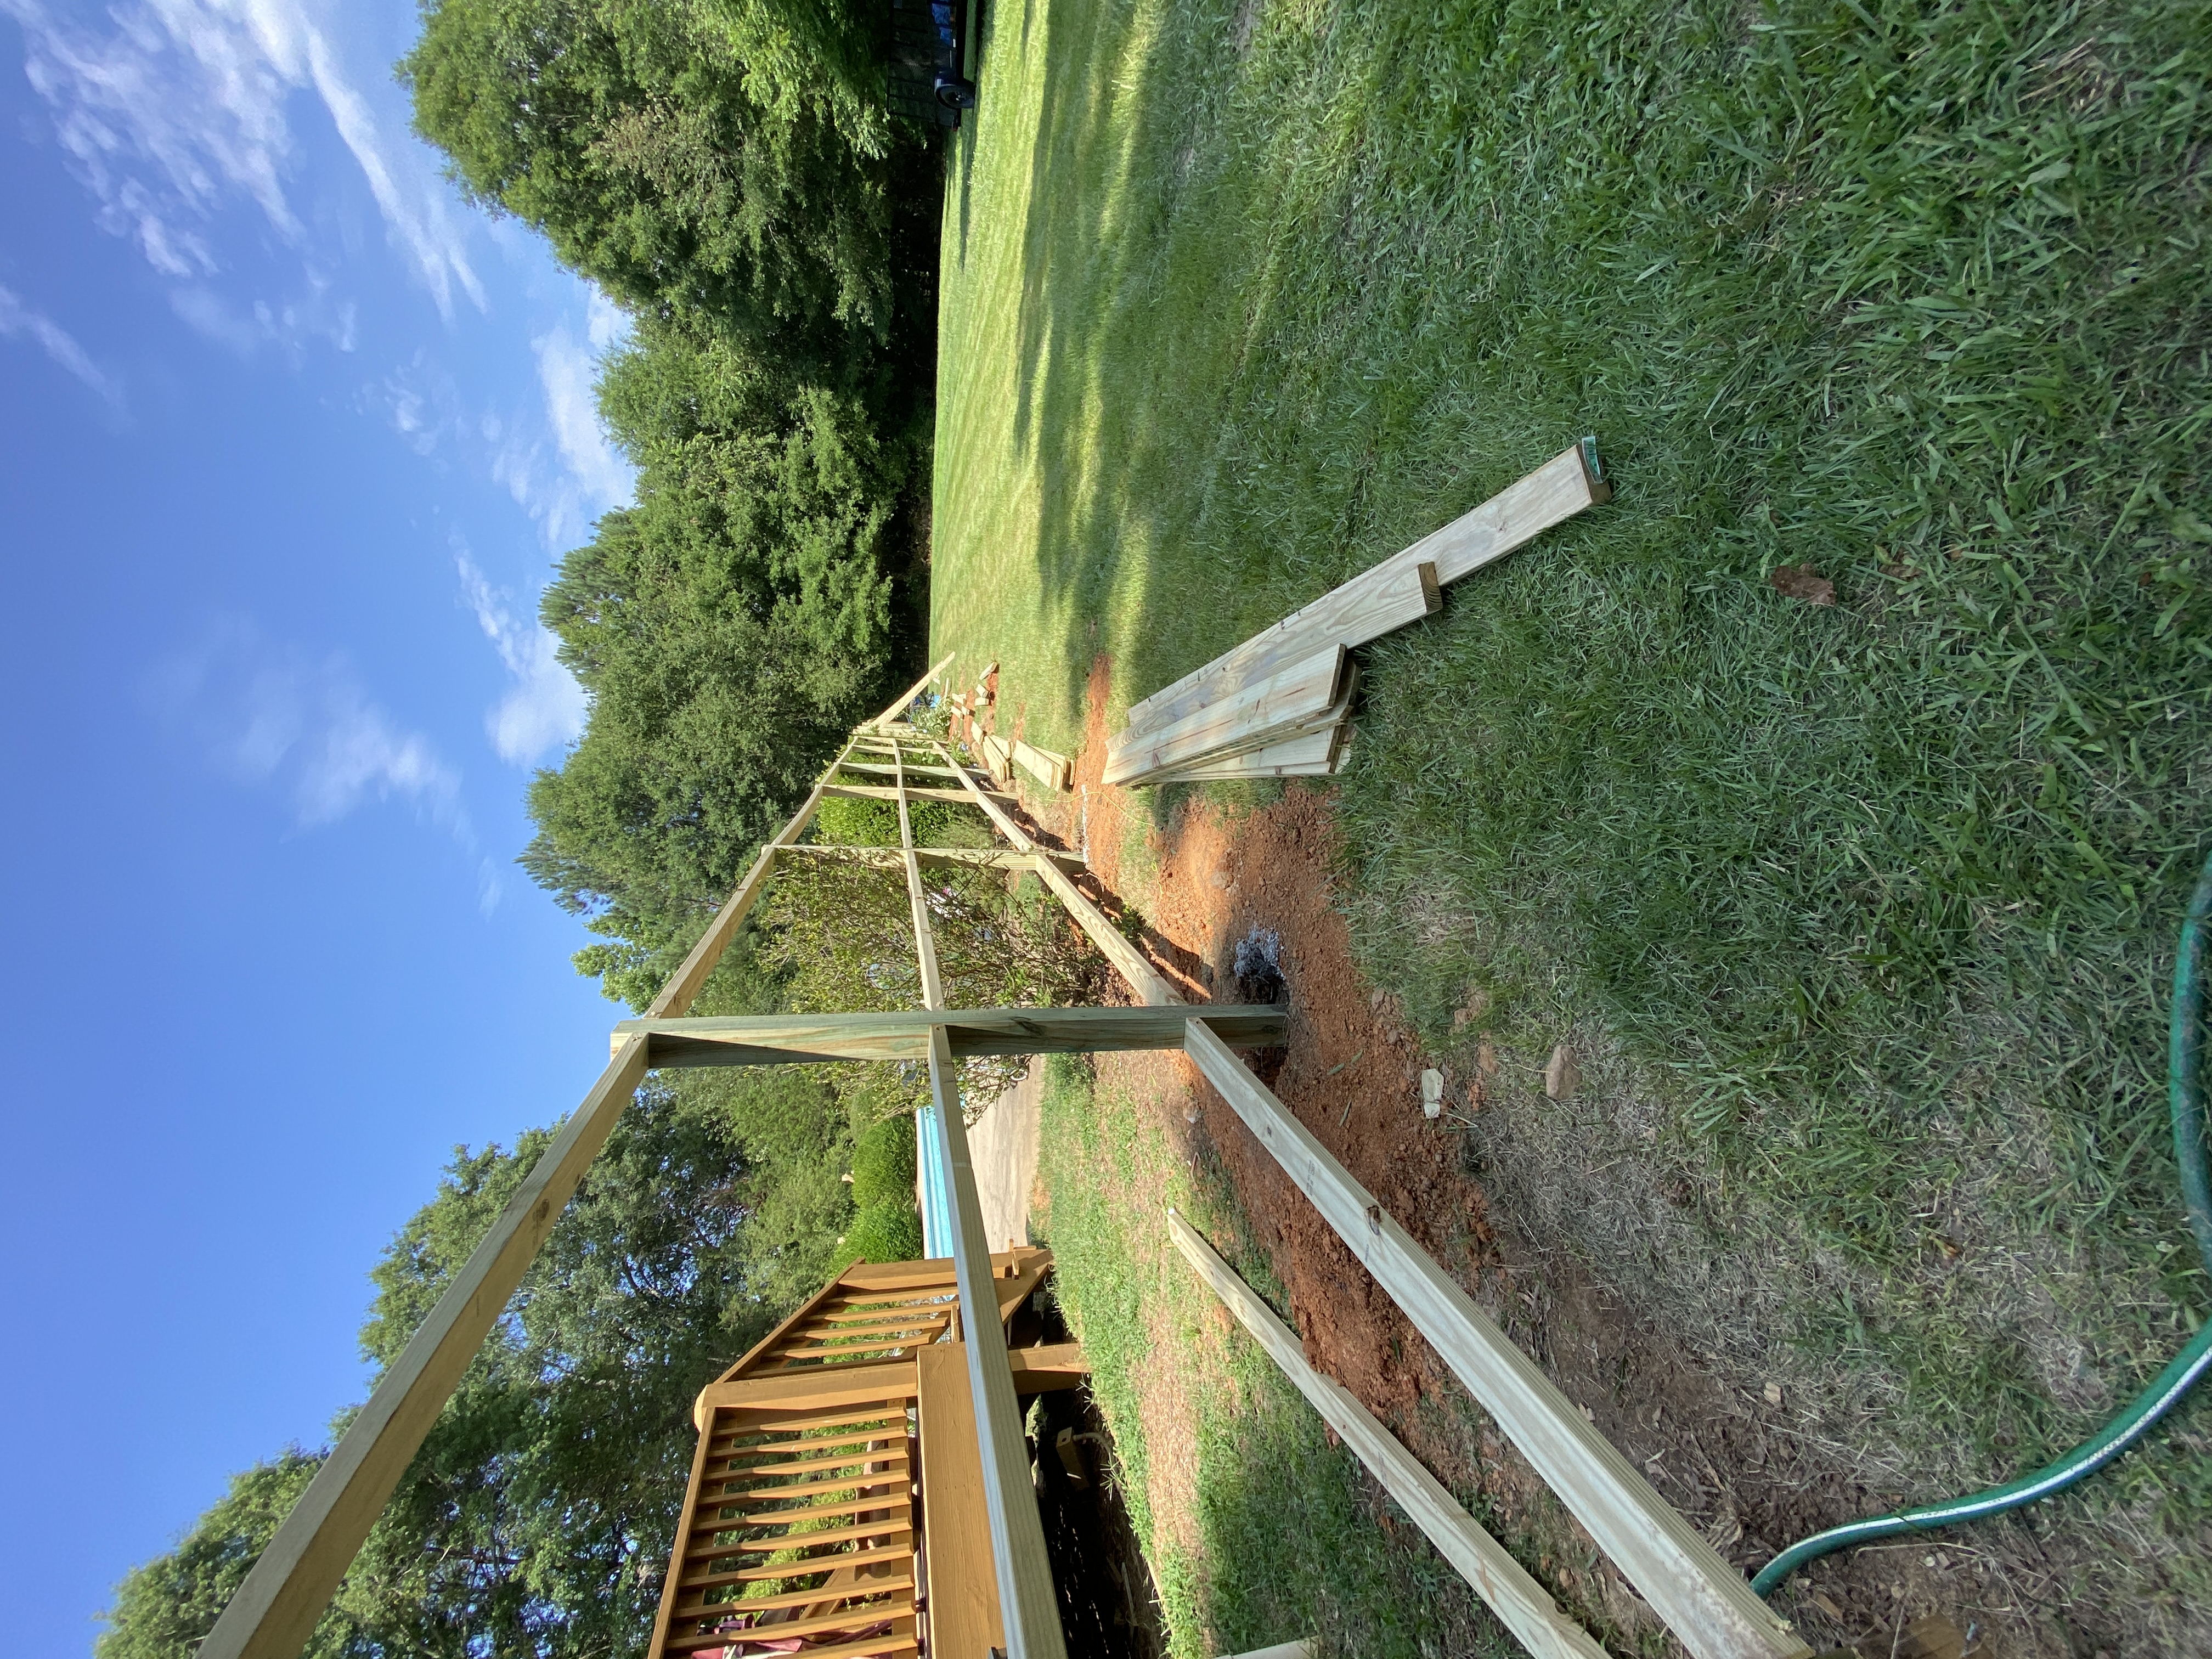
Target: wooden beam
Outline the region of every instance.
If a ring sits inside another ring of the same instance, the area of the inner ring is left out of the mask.
[[[695,1399],[694,1421],[703,1425],[715,1410],[762,1410],[796,1406],[828,1409],[868,1406],[901,1399],[913,1393],[917,1381],[914,1360],[865,1364],[811,1367],[707,1385]]]
[[[1078,1386],[1088,1378],[1091,1369],[1080,1343],[1070,1342],[1009,1349],[1011,1368],[1017,1395],[1066,1390]]]
[[[708,1017],[672,1020],[625,1019],[613,1030],[617,1043],[640,1032],[649,1037],[648,1062],[653,1066],[927,1060],[932,1030],[944,1028],[954,1056],[1182,1048],[1187,1018],[1202,1018],[1232,1047],[1277,1046],[1286,1039],[1288,1015],[1283,1008],[1265,1005],[1206,1005],[1189,1013],[1156,1006],[1105,1006],[916,1011],[887,1013]]]
[[[822,787],[821,793],[828,796],[861,799],[896,799],[899,793],[893,787],[882,786],[830,784]],[[907,797],[911,799],[963,802],[969,798],[962,789],[915,786],[908,788]],[[1006,801],[1017,801],[1018,798],[1004,789],[989,792],[998,799]]]
[[[924,1534],[928,1574],[929,1632],[933,1654],[973,1656],[981,1659],[1005,1645],[1004,1627],[991,1550],[989,1519],[964,1346],[957,1343],[934,1344],[918,1356],[917,1416],[921,1443]]]
[[[1473,510],[1132,707],[1128,728],[1113,746],[1173,722],[1233,690],[1261,679],[1331,645],[1354,648],[1424,614],[1413,607],[1420,564],[1432,565],[1436,582],[1445,586],[1515,550],[1544,531],[1612,495],[1595,465],[1595,445],[1572,447]]]
[[[1217,779],[1311,775],[1327,775],[1334,770],[1341,746],[1344,727],[1334,724],[1321,731],[1264,746],[1253,750],[1157,775],[1148,781],[1192,781]]]
[[[1047,787],[1064,792],[1072,787],[1073,763],[1067,757],[1017,739],[1012,743],[1012,759]]]
[[[1079,853],[1040,848],[1030,854],[1002,848],[936,848],[918,846],[913,849],[921,863],[975,866],[1018,871],[1032,870],[1036,858],[1048,858],[1079,871],[1088,866]],[[820,842],[799,842],[781,849],[787,854],[816,854],[894,868],[903,866],[902,849],[885,847],[861,847]]]
[[[1491,1415],[1613,1563],[1697,1659],[1805,1659],[1811,1652],[1680,1515],[1662,1499],[1616,1449],[1321,1144],[1199,1019],[1187,1025],[1186,1050],[1203,1074]]]
[[[957,655],[956,652],[949,654],[934,666],[873,720],[869,723],[870,726],[880,729],[903,715],[913,702],[950,665]]]
[[[1552,1597],[1353,1395],[1309,1364],[1300,1340],[1181,1217],[1169,1211],[1169,1234],[1183,1256],[1450,1564],[1464,1577],[1535,1659],[1607,1659],[1602,1648],[1558,1608]]]
[[[1140,952],[1054,864],[1048,860],[1039,863],[1036,872],[1062,902],[1085,933],[1131,985],[1141,1002],[1152,1005],[1178,1004],[1181,1000],[1165,980]],[[1019,851],[1035,852],[1036,843],[969,778],[965,780],[976,804]],[[939,743],[938,752],[951,759]]]
[[[1291,736],[1329,722],[1341,689],[1346,649],[1340,643],[1330,645],[1214,700],[1207,700],[1187,714],[1154,730],[1133,736],[1124,745],[1110,750],[1102,781],[1119,785],[1148,773],[1196,763],[1210,757],[1255,745],[1260,740]]]
[[[981,1314],[999,1307],[999,1291],[963,1123],[956,1066],[945,1025],[931,1027],[927,1058],[932,1097],[926,1128],[951,1200],[951,1252],[962,1310],[961,1345],[965,1350],[1006,1659],[1066,1659],[1065,1638],[1000,1319]],[[899,806],[901,836],[925,1008],[943,1011],[944,997],[925,893],[915,854],[902,777]],[[981,793],[963,774],[969,791]]]
[[[955,1066],[941,1027],[933,1033],[930,1066],[933,1107],[931,1127],[953,1194],[954,1260],[963,1315],[962,1346],[967,1353],[1007,1659],[1066,1659],[1066,1649],[1003,1328],[997,1321],[974,1317],[969,1310],[994,1305],[995,1297],[975,1181],[962,1117]]]
[[[644,1076],[646,1042],[635,1038],[625,1043],[522,1182],[302,1493],[199,1648],[203,1659],[295,1659],[408,1465]]]

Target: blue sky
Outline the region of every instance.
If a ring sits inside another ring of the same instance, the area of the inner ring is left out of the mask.
[[[19,879],[6,973],[5,1204],[0,1206],[1,1631],[10,1655],[83,1655],[115,1581],[174,1540],[237,1469],[289,1443],[319,1444],[332,1413],[365,1391],[355,1342],[373,1262],[459,1143],[502,1140],[568,1111],[598,1072],[614,1009],[568,965],[582,934],[513,865],[527,836],[522,787],[577,734],[584,704],[534,617],[553,561],[632,485],[597,424],[589,389],[621,319],[525,232],[464,204],[413,137],[390,69],[416,27],[413,0],[123,0],[112,6],[0,0],[0,568],[9,604],[0,663],[5,853]]]

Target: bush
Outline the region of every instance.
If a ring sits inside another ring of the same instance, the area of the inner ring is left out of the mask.
[[[924,1248],[920,1213],[910,1200],[903,1204],[886,1202],[860,1211],[846,1238],[844,1252],[854,1261],[887,1262],[922,1259]]]

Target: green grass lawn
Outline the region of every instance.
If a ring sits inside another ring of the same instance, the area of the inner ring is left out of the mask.
[[[1524,1072],[1568,1032],[1595,1057],[1591,1098],[1484,1152],[1497,1180],[1596,1266],[1719,1348],[1735,1338],[1698,1273],[1631,1248],[1605,1184],[1559,1191],[1545,1146],[1619,1147],[1628,1178],[1676,1182],[1715,1255],[1772,1267],[1772,1328],[1815,1389],[1873,1405],[1854,1431],[1916,1498],[2033,1468],[2124,1402],[2212,1306],[2182,1224],[2164,1101],[2165,987],[2179,916],[2212,833],[2212,508],[2204,499],[2212,10],[2179,4],[1409,4],[1407,0],[999,0],[988,20],[981,106],[957,141],[947,199],[933,540],[933,650],[998,659],[1032,738],[1073,747],[1092,658],[1110,653],[1119,710],[1595,432],[1617,498],[1453,590],[1446,612],[1370,650],[1360,734],[1341,793],[1346,904],[1370,979],[1398,993],[1437,1053],[1486,1035]],[[2191,1555],[2200,1597],[2212,1479],[2208,1402],[2057,1515],[2140,1555]],[[1784,598],[1765,579],[1778,564],[1812,564],[1838,587],[1832,608]],[[1486,1013],[1455,1036],[1450,1015],[1480,991]]]

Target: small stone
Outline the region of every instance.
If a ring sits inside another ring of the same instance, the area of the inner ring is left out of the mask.
[[[1445,1079],[1440,1070],[1431,1068],[1422,1071],[1419,1076],[1425,1116],[1431,1121],[1442,1115]]]
[[[1369,1000],[1370,1011],[1380,1010],[1386,994],[1382,988],[1377,988],[1371,992]]]
[[[1779,1407],[1783,1401],[1783,1390],[1778,1383],[1770,1382],[1765,1384],[1763,1391],[1764,1396],[1770,1406]]]
[[[1579,1081],[1579,1070],[1572,1053],[1565,1044],[1556,1047],[1546,1067],[1543,1077],[1545,1093],[1553,1100],[1565,1100],[1572,1097]]]

